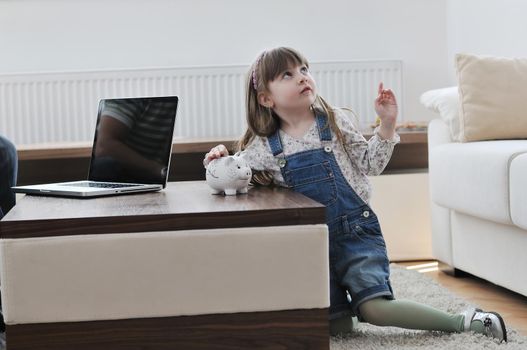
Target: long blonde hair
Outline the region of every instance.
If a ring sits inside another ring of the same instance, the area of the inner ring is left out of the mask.
[[[268,92],[268,84],[292,66],[303,65],[309,66],[308,61],[297,51],[291,48],[283,47],[279,47],[268,51],[264,51],[251,66],[246,78],[246,101],[245,99],[246,113],[247,129],[242,137],[238,142],[237,149],[242,150],[253,140],[255,136],[268,137],[275,133],[280,126],[280,119],[273,110],[261,105],[258,100],[258,94],[261,92]],[[333,132],[337,135],[338,140],[342,143],[343,137],[337,125],[335,118],[334,108],[327,103],[321,96],[317,95],[313,107],[316,112],[324,114],[328,118],[329,126]],[[256,79],[252,78],[256,75]]]
[[[305,65],[309,67],[308,62],[302,54],[292,48],[282,47],[278,47],[260,54],[255,62],[252,64],[246,77],[246,101],[245,99],[246,113],[247,129],[241,139],[237,142],[236,149],[239,151],[244,150],[256,136],[264,137],[268,137],[275,133],[280,127],[280,118],[273,110],[260,104],[258,100],[258,94],[262,92],[268,92],[268,84],[292,66]],[[328,125],[336,135],[339,142],[343,145],[343,136],[336,122],[334,108],[327,103],[322,97],[317,94],[315,101],[312,107],[316,113],[325,115],[328,120]],[[263,173],[254,177],[257,183],[269,184],[269,174]],[[258,181],[258,177],[262,177],[264,181]]]

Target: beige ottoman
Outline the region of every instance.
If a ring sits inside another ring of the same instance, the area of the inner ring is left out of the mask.
[[[240,348],[240,339],[246,339],[246,348],[278,348],[289,347],[297,341],[311,349],[329,349],[328,341],[310,335],[321,329],[327,331],[327,324],[320,324],[320,314],[327,315],[329,303],[328,250],[327,226],[322,224],[285,226],[128,233],[6,239],[0,240],[2,305],[7,329],[7,342],[9,349],[135,349],[137,344],[151,344],[141,349],[166,348],[159,343],[160,333],[171,344],[179,344],[178,349],[196,348],[211,349],[221,341],[223,348]],[[229,337],[238,338],[237,345],[227,346]],[[298,340],[290,338],[296,332]],[[310,317],[316,322],[309,326]]]

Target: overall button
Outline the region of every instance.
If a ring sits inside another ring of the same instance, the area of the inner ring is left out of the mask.
[[[283,168],[286,164],[287,161],[283,158],[281,158],[278,160],[278,164],[280,168]]]
[[[362,213],[363,217],[368,218],[370,214],[371,213],[367,210]]]
[[[330,153],[332,150],[333,149],[329,146],[325,146],[324,149],[325,152]]]

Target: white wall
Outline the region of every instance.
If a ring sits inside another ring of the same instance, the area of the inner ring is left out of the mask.
[[[296,47],[312,61],[367,59],[402,59],[404,66],[404,107],[406,120],[427,120],[435,116],[419,104],[418,97],[425,90],[447,85],[448,79],[446,60],[447,47],[446,34],[446,0],[427,1],[417,0],[327,0],[323,2],[311,0],[269,0],[265,1],[237,0],[152,0],[148,1],[130,0],[2,0],[0,4],[0,73],[31,71],[53,71],[166,66],[182,66],[240,64],[249,64],[262,49],[282,45]]]
[[[447,0],[447,26],[448,60],[449,82],[453,85],[457,83],[455,75],[454,56],[458,52],[486,55],[512,57],[527,57],[527,22],[524,17],[527,12],[527,2],[520,0]]]

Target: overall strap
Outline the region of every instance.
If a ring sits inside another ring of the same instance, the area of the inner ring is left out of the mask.
[[[276,156],[282,153],[283,153],[283,148],[280,137],[279,133],[279,129],[277,129],[272,135],[268,137],[268,141],[271,148],[271,150],[273,154],[273,156]]]
[[[319,135],[321,141],[332,141],[332,135],[330,127],[326,116],[319,114],[316,117],[316,119]]]

